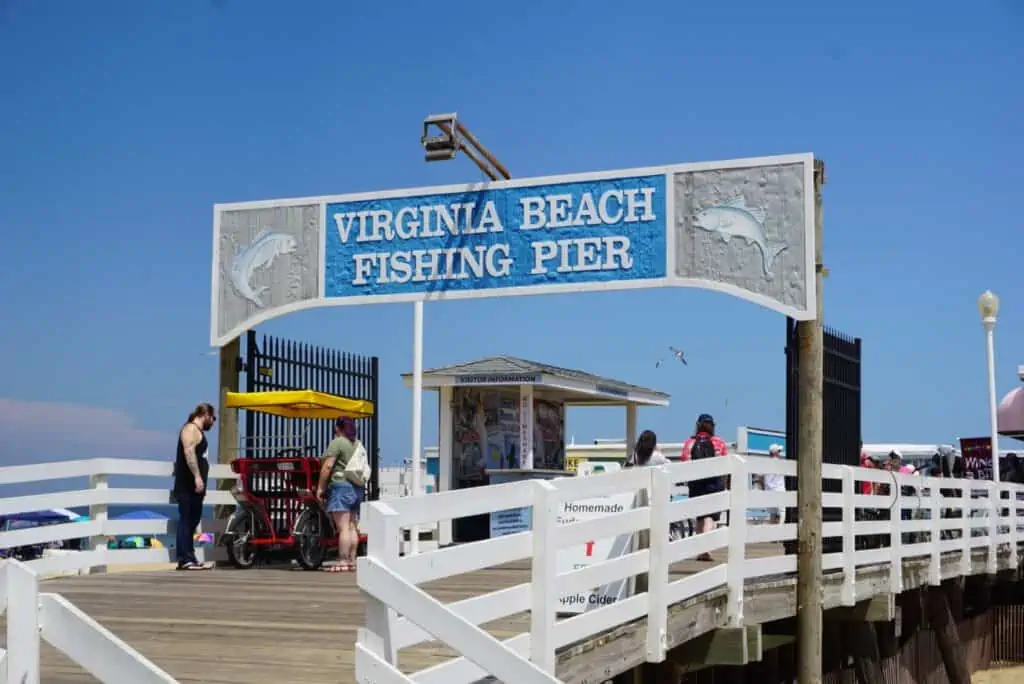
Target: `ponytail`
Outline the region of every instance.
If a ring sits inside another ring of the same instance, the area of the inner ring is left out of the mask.
[[[193,422],[197,417],[211,415],[214,413],[214,408],[211,404],[203,402],[197,405],[195,409],[190,413],[185,423]]]

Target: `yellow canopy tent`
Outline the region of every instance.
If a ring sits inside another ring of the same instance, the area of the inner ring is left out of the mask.
[[[225,407],[249,410],[289,418],[335,419],[341,417],[349,417],[355,419],[366,418],[374,415],[374,405],[370,401],[348,398],[307,389],[301,390],[226,393]]]

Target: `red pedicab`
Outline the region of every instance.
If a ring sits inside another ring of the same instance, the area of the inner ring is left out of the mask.
[[[260,557],[274,551],[291,551],[304,569],[315,570],[321,566],[329,551],[338,547],[338,532],[333,520],[315,494],[322,462],[315,445],[272,448],[273,457],[235,458],[229,465],[240,477],[232,492],[238,506],[228,520],[223,538],[230,563],[239,568],[251,568]],[[227,392],[225,406],[294,419],[336,419],[343,416],[357,419],[370,417],[375,413],[372,402],[307,390],[238,393]],[[365,534],[359,533],[360,551],[365,546]]]

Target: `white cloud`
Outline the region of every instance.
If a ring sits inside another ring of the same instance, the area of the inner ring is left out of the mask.
[[[80,404],[38,402],[0,397],[0,463],[7,465],[34,463],[46,461],[103,457],[144,458],[173,458],[176,435],[139,427],[127,411]]]

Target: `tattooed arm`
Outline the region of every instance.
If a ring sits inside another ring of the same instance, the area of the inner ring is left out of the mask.
[[[194,424],[190,423],[182,428],[181,437],[185,459],[189,469],[193,476],[197,494],[203,491],[204,485],[201,474],[195,449],[201,439],[201,434],[198,428]]]

